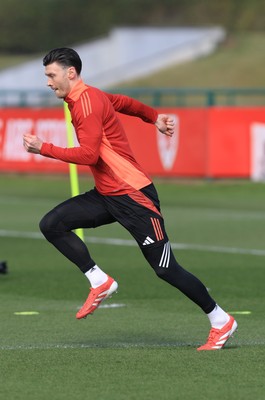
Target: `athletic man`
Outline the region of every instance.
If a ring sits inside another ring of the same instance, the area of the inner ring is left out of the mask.
[[[72,48],[58,48],[49,52],[43,59],[47,84],[55,93],[57,97],[65,100],[68,104],[79,145],[78,147],[64,148],[43,141],[34,135],[27,133],[23,137],[25,149],[29,152],[71,163],[86,165],[90,167],[95,180],[95,188],[84,194],[79,195],[60,204],[43,217],[40,223],[40,228],[46,239],[54,245],[62,254],[79,267],[89,281],[91,286],[89,295],[83,306],[77,313],[76,318],[81,319],[94,312],[101,302],[117,290],[118,285],[116,281],[102,270],[91,257],[86,245],[73,231],[78,228],[93,228],[117,221],[129,231],[138,244],[144,256],[159,277],[178,289],[200,307],[208,316],[211,326],[210,334],[206,343],[197,350],[210,350],[221,349],[237,327],[236,321],[216,304],[201,281],[180,266],[174,257],[164,224],[156,189],[148,176],[136,161],[129,146],[125,132],[116,114],[118,112],[141,118],[144,122],[154,124],[162,134],[172,136],[174,129],[173,119],[164,114],[159,114],[154,109],[126,96],[109,94],[85,84],[81,77],[82,62],[79,56]]]

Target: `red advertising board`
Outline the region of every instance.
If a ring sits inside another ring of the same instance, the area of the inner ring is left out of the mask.
[[[141,120],[122,115],[120,117],[125,126],[130,143],[137,160],[151,175],[162,176],[203,176],[205,171],[207,128],[207,109],[171,109],[159,109],[159,112],[172,115],[176,122],[175,132],[172,138],[166,136],[157,131],[153,125],[145,124]]]
[[[145,123],[137,118],[118,114],[123,123],[130,143],[136,158],[146,170],[150,174],[154,176],[185,177],[251,177],[253,166],[265,165],[265,108],[245,108],[213,107],[211,108],[173,108],[159,109],[159,112],[168,113],[174,117],[176,124],[175,134],[171,139],[157,131],[154,125]],[[22,143],[22,137],[24,132],[33,132],[44,140],[63,147],[67,146],[65,122],[63,108],[29,109],[12,109],[0,109],[0,171],[31,172],[68,172],[68,165],[59,161],[25,152]],[[80,172],[89,172],[89,167],[78,167]],[[255,156],[259,158],[255,162]]]
[[[263,125],[265,130],[265,107],[242,108],[230,107],[220,108],[216,107],[209,110],[208,125],[208,160],[207,175],[211,177],[249,177],[253,174],[251,168],[253,153],[252,155],[253,137],[253,129],[257,123]]]
[[[63,110],[59,109],[15,109],[2,109],[0,116],[0,171],[6,171],[29,172],[64,172],[68,171],[68,166],[61,162],[37,155],[28,153],[24,150],[22,138],[24,133],[29,132],[35,133],[46,141],[53,142],[59,145],[66,147],[66,131]]]

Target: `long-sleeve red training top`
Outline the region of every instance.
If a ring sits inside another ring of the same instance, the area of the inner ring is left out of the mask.
[[[87,85],[81,80],[79,80],[68,95],[65,100],[68,104],[72,119],[72,123],[75,129],[79,146],[71,148],[64,148],[56,146],[51,143],[43,143],[40,151],[41,155],[76,164],[86,165],[90,167],[94,177],[97,190],[104,195],[118,195],[131,193],[144,187],[150,184],[151,180],[136,161],[129,145],[127,137],[123,127],[116,113],[119,112],[140,118],[144,121],[150,123],[155,123],[158,115],[157,111],[150,107],[136,100],[126,96],[106,93],[96,88]]]

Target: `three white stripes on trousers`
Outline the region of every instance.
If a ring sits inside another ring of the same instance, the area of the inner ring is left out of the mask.
[[[169,263],[170,259],[170,243],[168,242],[164,244],[163,252],[160,260],[159,267],[166,268],[168,268]]]

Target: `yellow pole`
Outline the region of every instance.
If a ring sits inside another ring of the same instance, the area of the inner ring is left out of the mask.
[[[75,164],[70,163],[69,166],[70,183],[71,187],[71,193],[72,197],[73,197],[79,194],[79,185],[78,176],[77,165]],[[71,120],[71,116],[66,102],[64,102],[64,112],[66,124],[67,139],[67,143],[68,147],[74,147],[74,141],[72,125]],[[84,235],[83,230],[84,229],[80,228],[76,230],[76,234],[84,241]]]

